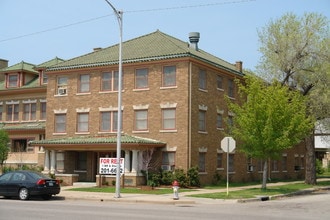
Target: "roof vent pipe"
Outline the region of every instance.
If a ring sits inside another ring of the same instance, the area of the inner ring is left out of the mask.
[[[198,50],[198,44],[200,36],[200,33],[198,32],[190,32],[189,35],[190,47],[196,50],[197,52]]]

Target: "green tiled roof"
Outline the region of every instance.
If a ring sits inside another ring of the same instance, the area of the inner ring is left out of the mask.
[[[48,145],[69,144],[113,144],[117,142],[117,136],[76,136],[74,137],[70,137],[55,139],[49,139],[36,141],[32,141],[31,144],[34,145]],[[151,139],[128,135],[122,135],[121,138],[121,143],[128,144],[149,144],[162,145],[166,145],[163,142]]]
[[[237,71],[235,65],[231,64],[202,50],[196,50],[190,47],[188,43],[175,38],[157,30],[158,31],[130,40],[122,43],[122,56],[123,63],[145,62],[149,61],[185,57],[193,57],[221,68],[226,69],[237,74],[242,74]],[[118,64],[119,57],[118,55],[119,45],[117,44],[112,46],[83,55],[58,64],[52,67],[48,68],[48,71],[64,70],[66,69],[83,68]]]
[[[66,60],[56,57],[54,59],[47,61],[36,66],[36,68],[45,68],[50,67],[54,65],[56,65]]]
[[[35,65],[33,64],[28,63],[23,61],[21,61],[21,62],[11,66],[1,69],[0,72],[4,72],[17,71],[24,71],[33,73],[38,74],[39,74],[38,71],[34,70]]]
[[[25,122],[23,123],[0,123],[0,129],[3,129],[8,131],[11,130],[36,130],[45,129],[45,122]]]

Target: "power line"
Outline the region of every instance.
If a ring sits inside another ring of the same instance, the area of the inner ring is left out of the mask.
[[[195,5],[178,6],[172,7],[163,8],[151,9],[146,9],[129,11],[125,11],[125,13],[133,13],[154,12],[159,11],[176,10],[192,8],[208,7],[215,6],[230,4],[236,4],[255,1],[257,0],[238,0],[236,1],[229,1],[225,2],[211,3]],[[76,22],[47,29],[35,32],[22,35],[5,39],[0,40],[0,43],[17,39],[40,34],[47,32],[53,31],[66,28],[73,26],[82,24],[102,19],[106,17],[112,16],[115,14],[107,14],[109,15],[105,15],[98,17],[92,18]]]

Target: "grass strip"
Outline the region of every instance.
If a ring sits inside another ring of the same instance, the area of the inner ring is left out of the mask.
[[[149,190],[145,190],[140,188],[135,188],[125,187],[127,188],[122,188],[120,189],[121,193],[140,194],[149,194],[158,195],[174,193],[172,188],[157,188]],[[81,188],[77,188],[67,189],[73,191],[93,192],[111,193],[115,193],[115,187],[83,187]],[[192,189],[180,189],[180,192],[184,192],[193,191]]]
[[[208,193],[204,194],[188,195],[191,197],[203,198],[218,199],[240,199],[255,198],[259,196],[272,196],[277,195],[294,193],[305,189],[316,188],[327,186],[330,186],[330,181],[323,181],[318,183],[318,185],[313,187],[313,186],[302,183],[288,184],[283,185],[279,186],[271,186],[264,190],[259,187],[258,187],[247,189],[238,190],[234,188],[232,188],[233,192],[229,187],[229,193],[227,197],[227,192]]]

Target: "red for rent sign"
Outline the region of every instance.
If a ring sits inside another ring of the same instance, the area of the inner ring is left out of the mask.
[[[100,158],[99,167],[99,174],[103,174],[116,175],[117,171],[117,158]],[[124,158],[120,158],[120,162],[119,160],[120,166],[120,173],[123,174],[124,172]]]

